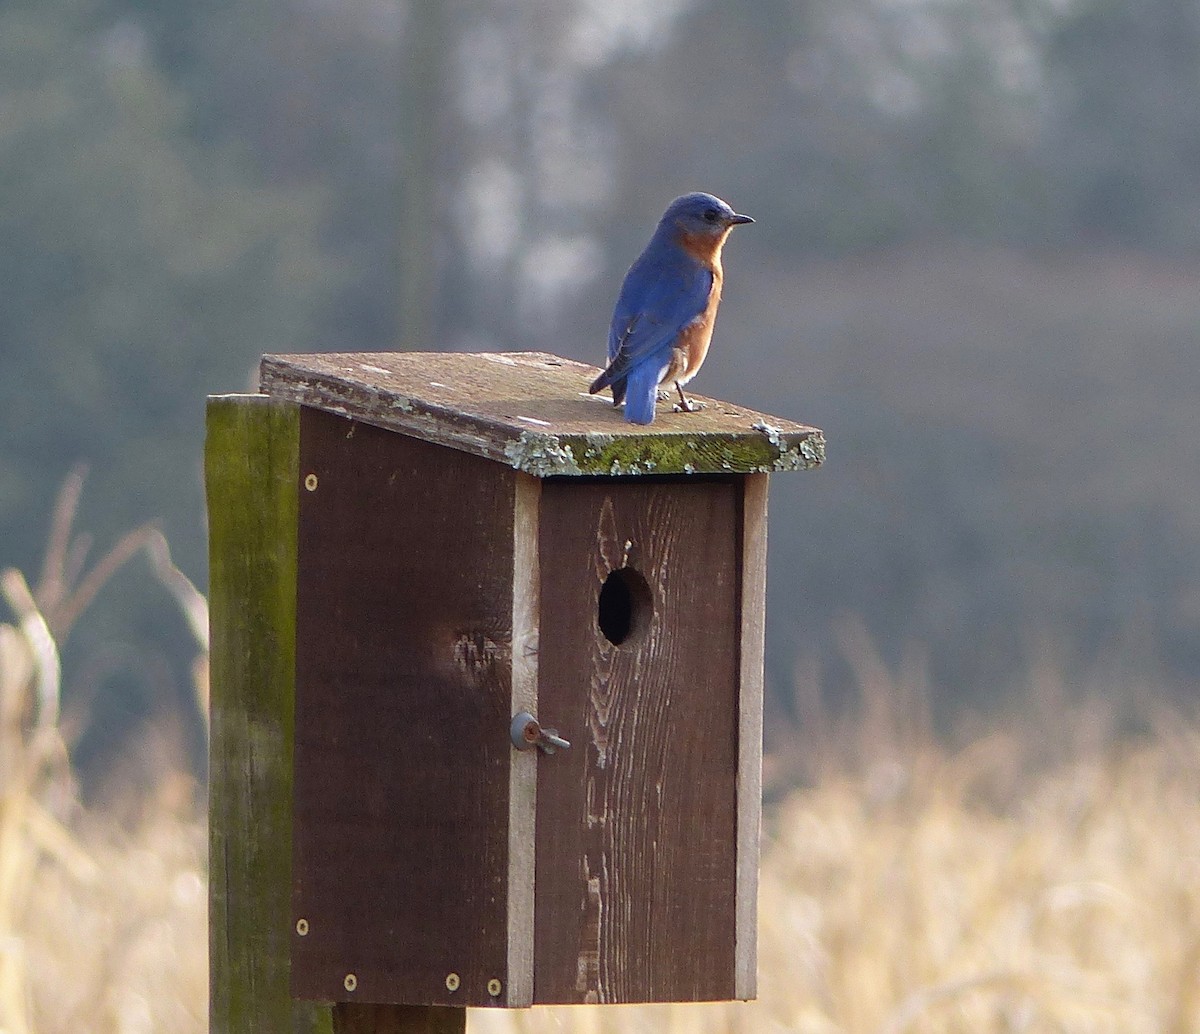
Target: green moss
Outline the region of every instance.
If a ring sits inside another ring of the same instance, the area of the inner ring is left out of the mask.
[[[292,1000],[289,989],[291,864],[291,815],[299,419],[297,406],[260,396],[226,396],[209,399],[205,456],[210,548],[211,699],[210,810],[210,1027],[215,1031],[330,1032],[330,1007]]]
[[[758,434],[611,434],[555,435],[527,431],[505,448],[505,456],[514,467],[536,476],[563,475],[628,475],[694,473],[751,473],[809,469],[817,466],[824,460],[824,440],[820,433],[788,434],[763,426]]]

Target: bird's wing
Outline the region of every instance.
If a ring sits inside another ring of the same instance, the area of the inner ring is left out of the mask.
[[[609,383],[627,375],[629,369],[663,349],[690,322],[703,312],[708,303],[713,284],[713,272],[697,264],[673,265],[666,268],[640,263],[630,270],[618,301],[610,329],[609,346],[610,363],[604,379]]]

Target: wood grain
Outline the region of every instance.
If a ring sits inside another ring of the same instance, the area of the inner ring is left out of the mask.
[[[205,465],[210,557],[211,717],[209,797],[209,871],[210,1029],[223,1034],[330,1031],[330,1007],[293,1001],[289,992],[292,754],[296,560],[296,484],[299,407],[260,396],[222,396],[208,399]]]
[[[692,395],[708,407],[701,412],[676,414],[664,403],[654,425],[629,425],[609,402],[586,391],[598,369],[545,353],[382,353],[265,355],[260,378],[266,392],[501,462],[535,476],[607,474],[736,473],[805,469],[819,465],[824,455],[824,437],[818,429],[721,401]]]
[[[736,801],[740,625],[735,621],[741,585],[741,492],[737,479],[696,479],[547,481],[541,499],[542,614],[539,665],[539,718],[573,742],[571,750],[540,759],[538,779],[535,998],[539,1003],[722,1000],[735,996]],[[596,619],[600,590],[610,572],[626,566],[640,572],[651,588],[654,611],[643,634],[614,647],[600,632]]]
[[[525,752],[511,751],[508,829],[509,843],[508,898],[508,974],[505,1003],[511,1006],[531,1006],[534,992],[534,948],[536,785],[539,756],[537,750]],[[522,711],[537,715],[540,595],[540,562],[538,551],[541,481],[524,473],[515,475],[513,525],[512,654],[512,691],[510,711],[514,715]]]
[[[740,638],[738,708],[739,717],[737,777],[737,843],[735,965],[735,997],[746,1001],[757,996],[757,912],[761,830],[764,664],[768,475],[748,475],[742,483]]]
[[[510,724],[513,602],[515,472],[457,451],[307,408],[301,412],[297,602],[295,838],[292,922],[306,921],[306,935],[292,934],[292,988],[296,996],[330,1001],[399,1002],[454,1006],[502,1004],[507,985]],[[458,974],[456,991],[446,985],[450,973]],[[491,980],[501,981],[500,994],[487,990]]]

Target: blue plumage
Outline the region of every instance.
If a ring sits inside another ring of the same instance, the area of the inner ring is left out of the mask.
[[[677,198],[668,206],[645,250],[628,270],[615,307],[608,340],[608,368],[590,385],[592,394],[611,385],[615,405],[625,401],[625,419],[632,423],[647,424],[653,421],[658,385],[670,381],[678,388],[683,410],[694,408],[684,395],[681,387],[694,376],[706,354],[719,301],[723,274],[720,257],[723,244],[733,226],[754,221],[749,216],[739,215],[714,195],[697,192]]]

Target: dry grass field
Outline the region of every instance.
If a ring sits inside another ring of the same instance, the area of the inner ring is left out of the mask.
[[[1117,692],[1065,685],[1053,663],[1031,667],[1024,691],[1005,713],[963,720],[956,732],[933,735],[927,681],[911,663],[894,672],[878,657],[862,625],[843,620],[839,639],[860,691],[856,712],[832,716],[816,703],[812,677],[798,678],[796,708],[804,723],[788,731],[769,721],[765,781],[768,793],[760,897],[760,999],[750,1004],[475,1011],[468,1020],[471,1034],[577,1032],[933,1034],[1005,1032],[1193,1032],[1200,1028],[1200,721],[1135,686]],[[191,1034],[207,1027],[206,838],[202,791],[181,770],[179,729],[159,720],[131,737],[101,803],[86,804],[68,758],[89,716],[61,708],[58,644],[111,572],[141,554],[184,611],[197,639],[196,710],[206,709],[205,602],[171,562],[164,539],[150,528],[130,533],[89,571],[72,562],[71,527],[82,481],[79,473],[64,486],[51,531],[47,563],[33,588],[17,570],[0,571],[0,596],[13,618],[0,624],[0,1034]]]
[[[1020,722],[993,721],[947,746],[912,719],[911,687],[891,683],[881,665],[859,667],[874,673],[863,712],[856,721],[815,723],[808,733],[779,737],[767,763],[774,801],[768,808],[761,887],[760,1000],[754,1004],[537,1010],[512,1014],[472,1012],[471,1032],[837,1032],[881,1034],[1002,1031],[1181,1032],[1200,1030],[1200,725],[1175,713],[1143,713],[1144,734],[1118,737],[1107,709],[1095,701],[1070,703],[1051,672],[1035,673]],[[205,834],[199,797],[149,735],[136,749],[161,771],[157,792],[115,817],[80,804],[36,651],[17,625],[0,625],[0,766],[0,1030],[7,1034],[186,1034],[206,1028]]]

